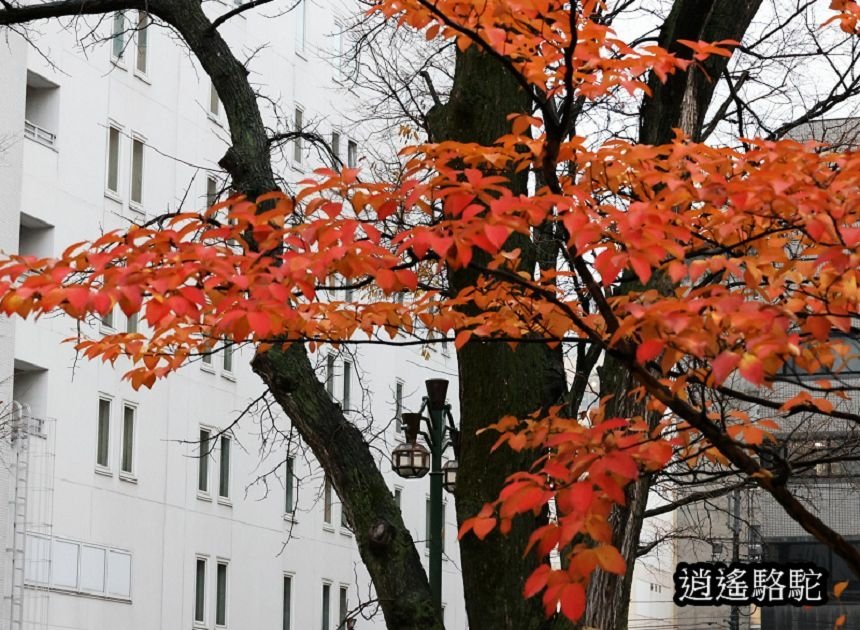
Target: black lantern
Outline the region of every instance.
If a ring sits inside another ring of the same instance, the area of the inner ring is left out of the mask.
[[[458,469],[458,464],[457,460],[449,460],[442,466],[442,480],[443,488],[450,493],[454,494],[456,486],[456,481]]]
[[[416,413],[403,413],[403,421],[405,426],[406,442],[399,444],[392,452],[392,468],[400,476],[404,478],[421,478],[429,472],[431,455],[428,449],[421,444],[417,443],[417,437],[421,419],[421,415]]]

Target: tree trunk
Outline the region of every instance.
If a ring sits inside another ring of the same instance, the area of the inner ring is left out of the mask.
[[[686,72],[674,74],[664,83],[652,75],[649,82],[652,94],[644,98],[640,113],[640,142],[644,144],[660,144],[670,142],[674,136],[674,129],[680,129],[694,140],[699,139],[717,81],[729,62],[729,58],[714,56],[704,62],[692,65]],[[627,559],[627,571],[623,577],[597,570],[589,587],[585,624],[603,630],[623,630],[627,628],[633,574],[652,478],[646,476],[637,480],[626,489],[626,506],[615,508],[611,517],[615,545]],[[678,43],[678,39],[713,41],[728,39],[740,41],[761,5],[761,0],[676,0],[668,17],[661,29],[659,44],[683,58],[692,58],[690,49]],[[645,409],[626,394],[638,385],[628,371],[611,357],[607,356],[600,371],[600,394],[613,396],[605,412],[606,417],[644,416]],[[665,278],[656,273],[649,286],[659,290]],[[636,282],[620,287],[619,294],[643,288]]]
[[[565,389],[565,378],[560,348],[554,351],[540,344],[522,344],[514,351],[504,344],[472,341],[458,351],[461,441],[456,499],[458,522],[475,515],[483,505],[496,499],[510,473],[528,468],[538,456],[533,452],[516,453],[506,448],[490,455],[490,449],[498,436],[489,432],[478,436],[478,431],[508,414],[523,417],[541,407],[562,401]],[[520,516],[507,536],[495,531],[482,542],[470,534],[459,542],[469,626],[472,630],[535,630],[568,625],[562,619],[546,619],[539,597],[524,601],[522,595],[524,577],[536,566],[533,557],[523,558],[522,553],[529,536],[536,526],[536,519]],[[432,141],[451,140],[489,145],[509,131],[508,114],[531,111],[528,97],[497,61],[471,47],[457,56],[454,82],[449,101],[431,111],[428,120]],[[525,236],[512,237],[506,248],[520,247],[525,254],[524,268],[535,269],[535,247]],[[477,272],[466,269],[448,272],[453,292],[475,284]],[[512,180],[513,193],[526,192],[526,175],[506,173]],[[486,261],[486,256],[476,250],[475,261]]]

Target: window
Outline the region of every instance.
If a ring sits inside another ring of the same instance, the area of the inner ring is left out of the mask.
[[[341,585],[339,591],[339,613],[338,617],[339,629],[346,629],[346,621],[349,613],[348,602],[348,587]]]
[[[303,110],[297,107],[294,112],[294,117],[295,131],[297,134],[293,142],[293,159],[297,164],[301,164],[303,160],[303,140],[300,134],[303,130]]]
[[[122,60],[125,51],[126,43],[125,35],[126,31],[125,14],[121,11],[114,14],[112,26],[112,59],[118,62]]]
[[[324,582],[322,589],[322,604],[321,627],[322,630],[330,630],[330,597],[331,585]]]
[[[112,329],[114,328],[114,308],[112,308],[102,316],[101,321],[101,326],[105,328]]]
[[[148,27],[151,20],[148,13],[144,11],[139,11],[137,25],[137,44],[136,71],[142,74],[146,74],[147,70],[148,36]]]
[[[223,369],[225,372],[232,373],[233,369],[233,348],[231,343],[227,340],[224,341],[223,356]]]
[[[402,488],[396,487],[393,494],[395,504],[400,510],[402,499]]]
[[[294,467],[294,457],[288,457],[286,461],[285,482],[285,512],[289,514],[293,513],[295,509],[295,494],[294,490],[295,486]]]
[[[206,590],[206,569],[207,563],[205,558],[197,557],[196,561],[195,590],[194,622],[205,623],[206,619],[206,600],[205,596]]]
[[[336,132],[332,132],[331,137],[331,150],[334,157],[334,167],[339,169],[340,165],[340,151],[341,137],[340,133]]]
[[[133,313],[127,316],[126,323],[126,333],[137,333],[139,326],[139,313]]]
[[[108,152],[107,179],[106,186],[108,191],[119,194],[119,171],[120,143],[121,132],[116,126],[110,126],[108,133]]]
[[[58,122],[59,118],[59,86],[40,75],[28,70],[25,103],[25,120],[24,131],[25,137],[50,147],[56,146]]]
[[[209,493],[209,458],[211,431],[208,429],[201,428],[199,432],[199,443],[198,478],[198,491],[204,493]]]
[[[291,630],[291,602],[292,580],[292,576],[285,575],[283,579],[283,617],[282,630]]]
[[[326,373],[325,380],[326,391],[333,399],[334,395],[335,362],[335,355],[331,353],[327,355],[326,362]]]
[[[107,399],[99,399],[98,422],[97,449],[97,455],[96,462],[98,466],[109,469],[110,429],[111,401]]]
[[[219,195],[218,192],[218,182],[216,178],[212,176],[208,176],[206,186],[206,202],[207,208],[213,206],[218,200]]]
[[[219,496],[223,498],[229,498],[230,464],[230,453],[231,441],[228,436],[222,435],[220,439]]]
[[[347,144],[347,166],[350,168],[356,168],[358,159],[357,152],[357,145],[355,141],[349,140]]]
[[[227,612],[227,572],[228,564],[224,561],[219,561],[216,566],[216,605],[215,622],[216,626],[226,626]]]
[[[350,529],[348,517],[346,507],[342,500],[340,500],[341,510],[341,518],[340,522],[341,528],[346,529]]]
[[[129,474],[133,474],[134,460],[134,431],[136,408],[130,405],[123,405],[123,430],[122,435],[121,472]]]
[[[403,427],[402,417],[403,409],[403,394],[404,384],[402,380],[397,380],[395,384],[395,426],[397,432],[403,432]]]
[[[296,51],[304,51],[306,42],[306,0],[299,0],[299,1],[294,10],[296,23]]]
[[[342,407],[344,411],[348,411],[351,406],[351,389],[352,363],[349,361],[344,361],[343,366],[343,384]]]
[[[209,109],[210,116],[217,119],[220,115],[220,100],[216,89],[213,83],[210,82]]]
[[[332,524],[332,489],[331,482],[328,476],[326,476],[324,482],[323,493],[324,511],[323,515],[325,524]]]
[[[140,138],[132,137],[131,174],[131,181],[130,200],[132,204],[138,205],[142,204],[143,173],[144,163],[144,141]]]
[[[59,588],[64,590],[105,597],[131,598],[131,556],[128,552],[103,546],[32,534],[26,534],[25,551],[24,583]]]

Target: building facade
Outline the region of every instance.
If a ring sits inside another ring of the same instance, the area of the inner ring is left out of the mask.
[[[331,485],[281,414],[257,402],[265,387],[250,370],[251,349],[223,350],[191,364],[150,391],[135,391],[120,377],[127,365],[112,366],[84,361],[64,339],[146,326],[116,310],[110,317],[82,325],[60,316],[33,321],[0,320],[0,394],[5,416],[0,516],[4,524],[1,628],[88,629],[219,628],[336,629],[350,615],[358,630],[384,627],[353,538]],[[226,180],[217,163],[228,145],[228,121],[206,75],[168,29],[137,12],[67,23],[43,22],[31,45],[10,32],[0,54],[0,139],[0,250],[50,257],[71,243],[170,211],[201,208],[222,194]],[[303,1],[295,10],[274,18],[253,10],[227,21],[220,31],[247,64],[272,129],[308,128],[331,140],[344,164],[361,162],[362,130],[350,122],[356,98],[342,86],[345,12],[327,3]],[[425,378],[457,378],[454,359],[447,349],[391,350],[319,352],[319,374],[345,409],[367,432],[418,546],[425,547],[428,480],[406,482],[391,474],[386,455],[399,440],[397,413],[420,407]],[[448,628],[466,628],[456,540],[456,521],[452,500],[445,513],[444,604]],[[308,145],[293,143],[280,153],[279,173],[287,183],[305,178],[320,161]],[[211,1],[204,8],[214,16],[230,10],[234,4]]]

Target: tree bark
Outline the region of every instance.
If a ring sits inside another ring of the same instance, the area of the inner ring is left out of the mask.
[[[702,63],[693,64],[686,72],[673,74],[663,83],[653,74],[648,82],[652,93],[644,97],[640,112],[640,142],[644,144],[663,144],[673,140],[675,129],[679,129],[696,141],[700,139],[707,111],[719,78],[729,62],[729,58],[713,56]],[[627,629],[634,567],[651,485],[651,476],[644,476],[627,486],[625,506],[616,508],[611,516],[615,544],[627,561],[627,570],[623,577],[597,570],[589,587],[585,624],[603,630],[622,630]],[[679,39],[710,42],[731,39],[740,41],[761,5],[761,0],[676,0],[660,32],[659,45],[683,58],[690,59],[692,54],[690,49],[678,43]],[[626,394],[639,385],[632,376],[614,357],[606,356],[600,372],[600,396],[613,396],[605,411],[606,418],[644,416],[645,409]],[[620,287],[619,294],[643,288],[637,281]],[[666,285],[666,279],[656,273],[650,286],[661,291],[660,284]]]
[[[565,389],[565,378],[560,347],[555,351],[541,344],[522,344],[515,351],[503,344],[472,341],[458,351],[461,441],[456,499],[458,522],[475,515],[483,505],[496,499],[510,473],[528,468],[538,456],[533,452],[516,453],[506,448],[490,455],[490,450],[497,437],[490,432],[478,435],[478,431],[508,414],[524,417],[541,407],[562,401]],[[473,630],[533,630],[569,626],[562,618],[547,619],[538,597],[524,601],[522,594],[524,578],[536,565],[533,557],[523,558],[522,552],[539,519],[518,516],[507,536],[494,531],[483,542],[470,535],[459,541],[469,627]],[[451,140],[489,145],[509,131],[508,114],[530,111],[529,98],[499,62],[473,48],[457,55],[454,84],[448,102],[431,110],[428,119],[432,141]],[[449,270],[449,281],[454,292],[475,283],[478,273],[471,269]],[[506,243],[507,248],[520,247],[524,253],[524,268],[535,269],[535,247],[527,238],[519,236]],[[506,173],[511,179],[514,195],[526,192],[526,175]],[[475,261],[482,262],[486,257],[476,250]]]

